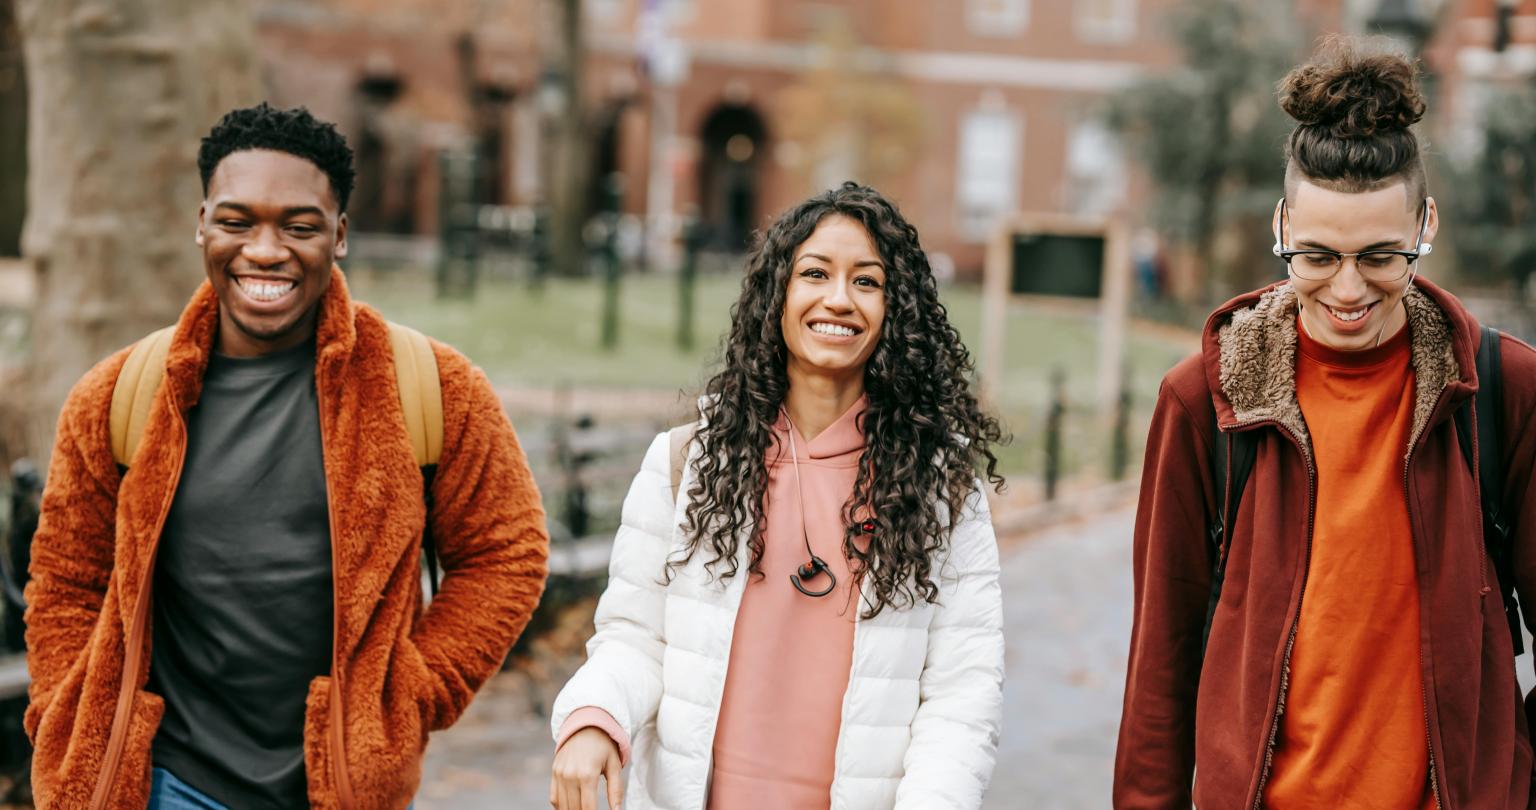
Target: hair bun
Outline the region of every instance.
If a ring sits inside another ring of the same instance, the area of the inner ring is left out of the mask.
[[[1279,85],[1280,106],[1303,127],[1324,127],[1332,137],[1343,139],[1363,139],[1394,131],[1405,131],[1423,119],[1426,104],[1417,85],[1417,65],[1400,54],[1388,52],[1362,52],[1354,42],[1340,38],[1328,41],[1314,60],[1291,71]]]

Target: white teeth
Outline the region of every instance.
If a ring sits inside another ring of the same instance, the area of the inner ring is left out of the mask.
[[[852,336],[856,333],[852,328],[823,322],[811,325],[812,330],[822,334],[837,336]]]
[[[1369,307],[1364,308],[1351,312],[1345,312],[1329,307],[1330,311],[1338,318],[1343,321],[1350,322],[1358,320],[1364,317],[1369,311]]]
[[[296,284],[291,281],[273,282],[242,278],[237,279],[242,290],[250,297],[256,300],[266,302],[274,301],[289,293],[295,288]]]

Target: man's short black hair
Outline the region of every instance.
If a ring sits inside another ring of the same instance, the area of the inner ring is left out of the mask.
[[[233,110],[225,115],[201,142],[198,159],[203,190],[206,195],[211,177],[220,162],[234,152],[256,149],[265,149],[287,153],[310,161],[326,174],[341,212],[345,212],[354,183],[353,152],[334,124],[319,121],[304,107],[282,110],[263,102],[256,106]]]

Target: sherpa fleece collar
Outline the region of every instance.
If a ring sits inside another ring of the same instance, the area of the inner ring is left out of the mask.
[[[1298,296],[1290,283],[1284,282],[1234,300],[1216,312],[1208,323],[1204,354],[1221,426],[1228,429],[1258,422],[1273,422],[1290,431],[1310,461],[1312,450],[1309,433],[1296,394],[1296,369]],[[1416,386],[1413,424],[1406,453],[1429,425],[1443,392],[1456,402],[1476,392],[1473,350],[1468,348],[1468,334],[1477,334],[1477,324],[1454,297],[1420,278],[1404,297],[1410,333],[1411,361]]]
[[[205,280],[199,287],[180,316],[167,356],[165,379],[178,410],[185,411],[195,405],[200,395],[203,377],[211,355],[219,324],[219,305],[211,283]],[[321,310],[317,326],[317,370],[345,360],[352,352],[356,339],[351,299],[341,269],[333,263],[329,286],[320,304]]]

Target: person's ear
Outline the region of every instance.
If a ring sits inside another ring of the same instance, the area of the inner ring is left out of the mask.
[[[1286,234],[1282,234],[1283,217],[1286,200],[1282,197],[1277,203],[1272,218],[1272,231],[1275,238],[1275,242],[1272,251],[1277,257],[1284,248]]]
[[[334,258],[338,260],[346,257],[348,250],[347,238],[349,225],[349,221],[346,213],[341,213],[338,219],[336,233],[337,239],[335,248],[333,252]]]
[[[207,206],[205,202],[199,205],[198,218],[194,239],[195,243],[198,247],[203,247],[205,243],[205,237],[204,226]]]

